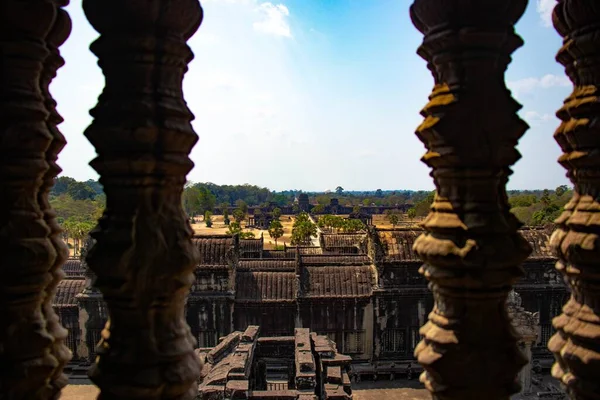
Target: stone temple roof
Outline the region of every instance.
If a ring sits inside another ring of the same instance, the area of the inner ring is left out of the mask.
[[[55,300],[54,298],[53,306],[58,307],[76,307],[77,303],[76,296],[82,292],[85,287],[85,279],[63,279],[58,285],[56,291]]]
[[[244,270],[259,271],[289,271],[294,272],[297,264],[296,260],[292,259],[268,258],[264,259],[247,259],[239,261],[238,270],[240,271]]]
[[[241,271],[236,274],[236,300],[248,302],[294,302],[297,296],[297,281],[295,272],[267,272],[245,271]]]
[[[374,270],[369,266],[361,265],[355,266],[324,266],[314,267],[308,266],[303,269],[303,293],[305,297],[314,298],[345,298],[368,297],[372,295]]]
[[[243,259],[245,254],[250,254],[261,253],[263,249],[264,242],[262,238],[256,239],[240,239],[239,243],[240,249],[240,254]]]
[[[341,254],[339,255],[302,255],[300,258],[302,264],[307,266],[312,265],[359,265],[363,264],[368,265],[372,263],[371,259],[367,255],[359,254]]]
[[[409,261],[422,262],[413,250],[414,242],[425,230],[417,229],[395,228],[397,229],[377,229],[377,234],[382,247],[385,262],[396,262]],[[529,242],[533,250],[528,260],[549,259],[556,259],[549,247],[550,236],[551,232],[543,228],[524,228],[519,230],[519,233]]]
[[[322,234],[323,243],[324,249],[335,248],[362,248],[367,239],[367,235],[363,233],[357,233],[355,234]]]
[[[413,250],[413,246],[416,238],[422,234],[423,230],[394,229],[392,230],[377,230],[380,242],[382,246],[386,261],[417,261],[421,262],[421,260]]]
[[[68,278],[83,278],[85,273],[80,259],[73,258],[68,260],[63,264],[62,268]]]
[[[234,239],[232,236],[224,235],[211,235],[213,236],[193,237],[192,242],[197,246],[200,256],[199,261],[199,265],[228,265],[228,259],[234,247]]]

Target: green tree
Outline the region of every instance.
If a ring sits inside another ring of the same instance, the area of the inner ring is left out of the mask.
[[[550,192],[548,189],[544,189],[543,193],[540,199],[540,202],[545,206],[549,206],[551,203]]]
[[[184,210],[187,215],[191,217],[201,213],[200,196],[200,191],[198,187],[193,186],[189,186],[184,189],[182,196],[182,203]]]
[[[219,209],[220,209],[222,214],[224,217],[229,214],[229,204],[225,202],[219,204]]]
[[[304,211],[297,216],[292,229],[291,241],[292,245],[303,245],[310,244],[311,238],[317,236],[317,227],[310,219],[308,215]]]
[[[284,230],[283,226],[279,220],[276,219],[272,221],[271,222],[268,229],[268,233],[271,238],[275,240],[275,245],[277,248],[277,242],[279,238],[283,236],[284,232]]]
[[[341,196],[343,194],[344,190],[344,188],[340,186],[339,186],[337,187],[336,187],[335,191],[337,195]]]
[[[236,201],[236,207],[244,212],[244,214],[247,214],[248,212],[248,207],[247,203],[243,200],[242,201],[241,199]]]
[[[434,199],[435,193],[435,191],[431,191],[433,192],[428,193],[426,197],[416,203],[414,206],[415,211],[414,212],[416,217],[421,217],[426,216],[429,212]]]
[[[325,206],[322,204],[317,204],[312,208],[311,213],[316,215],[317,214],[322,214],[324,211],[325,213]]]
[[[390,210],[386,210],[386,218],[390,224],[394,227],[399,223],[400,217],[398,213]],[[412,208],[408,211],[410,212],[410,210],[414,210],[414,208]]]
[[[205,223],[208,228],[211,228],[213,224],[212,219],[213,212],[206,210],[204,214],[204,219]]]
[[[211,211],[211,213],[214,208],[216,203],[216,198],[210,190],[202,187],[198,189],[198,204],[199,208],[198,213],[202,214],[207,211]]]
[[[228,234],[233,235],[237,234],[242,239],[250,239],[255,237],[254,233],[250,232],[244,232],[241,226],[238,222],[231,222],[228,227]]]
[[[101,216],[105,206],[102,195],[96,200],[75,200],[69,195],[66,193],[52,198],[50,202],[58,217],[65,221],[71,217],[78,221],[86,221],[94,224]]]
[[[343,229],[345,225],[345,221],[343,217],[335,215],[325,215],[320,217],[318,221],[319,228],[325,228],[334,229],[338,232]]]
[[[349,233],[353,233],[358,232],[365,229],[366,228],[363,222],[358,219],[349,219],[344,221],[343,228],[344,232]]]
[[[380,198],[384,197],[383,192],[381,189],[377,189],[375,194],[376,196],[376,197]]]
[[[70,183],[67,189],[67,193],[75,200],[92,200],[96,195],[93,189],[86,184],[82,182],[75,181]]]
[[[61,195],[67,193],[68,188],[70,184],[71,184],[77,181],[76,180],[70,177],[63,176],[55,178],[54,182],[54,186],[52,188],[50,192],[51,195],[56,196]]]
[[[531,218],[532,224],[537,225],[541,225],[552,224],[559,216],[562,210],[555,204],[550,204],[539,211],[534,212]]]
[[[289,202],[288,198],[283,194],[279,193],[281,194],[275,194],[273,197],[273,201],[279,206],[284,206],[288,204]]]
[[[276,207],[275,209],[274,207],[272,214],[273,212],[273,217],[278,221],[282,214],[282,210],[280,208]]]
[[[241,209],[238,208],[233,211],[233,216],[237,223],[238,222],[240,224],[245,220],[246,216],[246,212],[245,212]]]
[[[564,185],[560,185],[562,186],[558,186],[555,190],[555,193],[557,197],[561,197],[562,196],[569,190],[568,186]]]
[[[228,203],[221,203],[219,206],[223,215],[223,220],[225,225],[229,225],[230,221],[229,216],[229,211],[228,207],[229,207]]]
[[[536,203],[537,199],[535,195],[531,195],[522,194],[522,195],[509,196],[509,203],[511,208],[520,207],[528,207]]]
[[[411,207],[407,212],[407,216],[409,217],[411,221],[416,217],[416,209],[415,207]]]

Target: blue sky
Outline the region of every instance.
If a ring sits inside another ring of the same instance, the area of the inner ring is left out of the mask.
[[[202,2],[205,13],[204,22],[189,44],[196,55],[184,80],[185,97],[196,118],[193,124],[200,140],[190,155],[196,166],[187,177],[191,182],[208,181],[220,184],[250,183],[275,189],[332,190],[340,184],[347,190],[402,189],[433,189],[428,167],[419,161],[426,149],[413,133],[423,119],[419,114],[432,88],[432,79],[423,61],[415,52],[423,36],[411,24],[408,13],[410,0],[206,0]],[[561,152],[552,135],[558,123],[554,113],[572,88],[561,67],[553,60],[562,40],[550,25],[550,12],[555,0],[530,0],[527,11],[516,27],[526,44],[515,53],[507,74],[508,85],[523,108],[520,115],[532,126],[518,145],[523,158],[516,164],[509,185],[510,189],[552,188],[567,183],[564,169],[555,162]],[[73,33],[61,49],[67,64],[60,71],[51,88],[65,121],[60,127],[69,142],[58,160],[66,175],[81,180],[98,177],[88,164],[96,153],[82,134],[91,121],[88,112],[95,104],[105,81],[88,46],[98,36],[84,16],[80,2],[73,2],[67,8],[73,20]]]

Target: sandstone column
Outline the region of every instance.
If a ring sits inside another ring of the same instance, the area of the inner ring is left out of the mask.
[[[109,308],[109,318],[97,349],[98,358],[90,373],[92,380],[101,388],[101,399],[193,399],[197,390],[196,381],[200,373],[200,363],[193,351],[195,341],[184,319],[185,298],[194,278],[193,271],[197,258],[197,251],[191,240],[193,232],[182,209],[181,196],[186,175],[193,165],[188,156],[197,139],[190,122],[193,118],[183,98],[182,78],[193,55],[185,41],[199,28],[203,12],[197,0],[83,0],[83,7],[87,17],[100,36],[91,46],[105,75],[106,85],[92,114],[94,121],[84,134],[96,148],[98,157],[90,163],[98,172],[107,197],[106,211],[91,234],[96,242],[87,254],[87,263],[97,276],[96,286],[100,289]]]
[[[69,332],[60,325],[59,319],[52,307],[56,292],[57,285],[65,276],[62,266],[70,254],[68,248],[59,235],[62,231],[56,219],[56,214],[50,204],[48,196],[56,177],[62,170],[57,164],[57,157],[66,144],[66,140],[57,127],[63,120],[56,110],[56,103],[50,94],[49,87],[59,68],[64,65],[64,61],[60,54],[58,49],[67,39],[71,31],[71,20],[66,11],[58,8],[54,24],[46,39],[49,56],[46,58],[40,84],[42,92],[49,115],[47,122],[48,130],[52,136],[52,140],[46,152],[46,158],[49,168],[44,176],[42,186],[38,195],[38,200],[46,222],[50,229],[50,239],[55,249],[57,256],[49,271],[52,276],[52,280],[46,288],[46,295],[43,305],[43,311],[47,324],[47,329],[54,338],[52,353],[56,358],[59,364],[51,378],[52,395],[56,396],[67,383],[67,378],[62,372],[64,366],[71,359],[72,355],[65,342]],[[68,5],[68,0],[54,1],[60,7]]]
[[[431,211],[423,224],[426,232],[416,240],[414,248],[425,263],[420,271],[429,281],[434,294],[435,306],[421,332],[424,337],[414,352],[425,370],[420,378],[435,399],[466,399],[506,400],[519,390],[518,373],[527,360],[517,347],[517,338],[504,305],[511,286],[522,273],[521,263],[531,251],[530,246],[517,232],[520,222],[510,213],[505,189],[511,166],[521,157],[514,147],[528,127],[516,114],[520,106],[511,96],[504,83],[504,74],[512,52],[524,43],[515,33],[514,25],[525,10],[526,0],[467,0],[459,2],[440,0],[415,0],[410,10],[413,23],[425,36],[417,53],[426,60],[434,78],[435,85],[429,101],[422,112],[426,119],[415,132],[428,148],[423,160],[431,169],[437,192]]]
[[[57,11],[57,3],[47,0],[4,0],[0,7],[0,131],[0,292],[0,398],[15,399],[46,399],[55,397],[64,383],[61,370],[69,355],[63,344],[65,333],[56,320],[56,316],[48,305],[54,287],[61,276],[56,270],[63,256],[56,254],[62,250],[46,197],[49,182],[58,171],[54,161],[62,145],[53,141],[58,138],[53,128],[58,122],[46,89],[57,69],[55,48],[68,36],[68,17],[61,11]]]
[[[600,8],[598,2],[593,0],[561,0],[554,10],[553,19],[555,28],[564,39],[556,59],[565,67],[566,73],[573,83],[574,90],[556,114],[562,121],[554,136],[564,153],[558,160],[568,171],[568,176],[574,184],[574,195],[557,221],[558,227],[551,239],[551,245],[558,256],[557,268],[564,276],[571,289],[571,297],[563,309],[563,313],[552,322],[557,331],[547,345],[557,358],[552,370],[552,375],[561,381],[572,399],[600,399],[600,174],[600,132],[599,128],[600,108],[599,92],[600,82],[600,66],[598,61],[600,53]]]

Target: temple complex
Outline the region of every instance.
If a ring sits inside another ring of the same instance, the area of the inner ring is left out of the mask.
[[[393,379],[412,376],[422,370],[413,355],[420,338],[419,332],[433,306],[433,298],[419,269],[422,264],[413,249],[414,241],[422,232],[417,229],[378,229],[371,226],[366,233],[346,234],[320,233],[318,247],[286,247],[282,250],[263,250],[264,239],[241,239],[237,236],[220,235],[198,236],[192,239],[200,255],[186,305],[186,319],[200,348],[212,348],[219,345],[221,339],[233,332],[243,332],[247,326],[259,325],[264,337],[292,337],[297,328],[306,328],[333,341],[340,352],[352,358],[351,376],[358,380],[362,377]],[[535,313],[535,323],[525,342],[527,351],[542,369],[549,371],[553,359],[544,344],[553,333],[551,319],[558,315],[567,295],[566,287],[553,266],[555,260],[548,247],[549,231],[542,228],[525,228],[520,231],[534,249],[524,265],[525,274],[514,288],[515,318]],[[81,267],[77,273],[76,260],[69,260],[70,276],[59,284],[58,306],[63,325],[72,327],[68,342],[80,366],[92,362],[95,355],[94,347],[106,320],[106,310],[99,292]]]
[[[554,356],[552,374],[572,400],[600,398],[600,217],[600,142],[598,132],[600,69],[600,8],[597,0],[557,0],[552,11],[552,23],[562,39],[556,57],[572,84],[573,91],[557,108],[558,123],[554,136],[562,151],[559,161],[575,189],[552,234],[540,229],[520,229],[521,223],[510,211],[506,189],[512,166],[521,157],[516,146],[529,127],[518,115],[519,106],[506,86],[505,73],[515,51],[525,43],[514,28],[526,9],[527,0],[414,0],[406,11],[424,39],[416,51],[432,75],[433,90],[421,112],[424,119],[415,132],[427,152],[420,158],[430,169],[436,193],[422,230],[373,230],[357,240],[322,239],[319,246],[265,252],[257,241],[245,242],[235,237],[195,237],[182,207],[182,191],[193,163],[189,156],[198,139],[191,123],[194,117],[185,100],[182,83],[193,54],[187,43],[203,22],[204,13],[198,1],[83,0],[84,15],[100,36],[90,46],[106,79],[85,135],[98,154],[91,163],[105,192],[107,207],[91,235],[95,240],[86,257],[86,269],[72,261],[62,270],[69,253],[48,193],[61,169],[56,160],[67,142],[57,126],[63,121],[49,87],[64,61],[59,50],[72,31],[65,0],[5,0],[0,15],[0,194],[0,314],[0,399],[57,399],[68,382],[64,366],[86,364],[101,399],[194,399],[204,365],[200,347],[220,348],[241,359],[250,356],[288,360],[287,379],[289,391],[291,347],[302,372],[312,373],[307,342],[316,350],[333,345],[352,358],[350,376],[409,376],[422,369],[420,380],[435,400],[481,399],[508,400],[529,378],[522,368],[532,365],[531,383],[539,382],[539,371],[548,370]],[[289,337],[282,358],[259,348],[261,338],[246,329],[259,324],[266,337]],[[266,359],[252,379],[251,371],[235,369],[230,377],[263,387],[274,382]],[[348,397],[345,366],[324,375],[314,351],[315,379],[337,379],[335,392]],[[508,314],[523,312],[525,322],[539,319],[536,335],[527,335],[524,343]],[[203,379],[209,381],[229,364],[216,362]],[[522,298],[511,311],[512,289]],[[531,344],[532,363],[520,349]],[[227,348],[227,338],[238,337],[238,345]],[[310,208],[304,198],[297,207]]]

